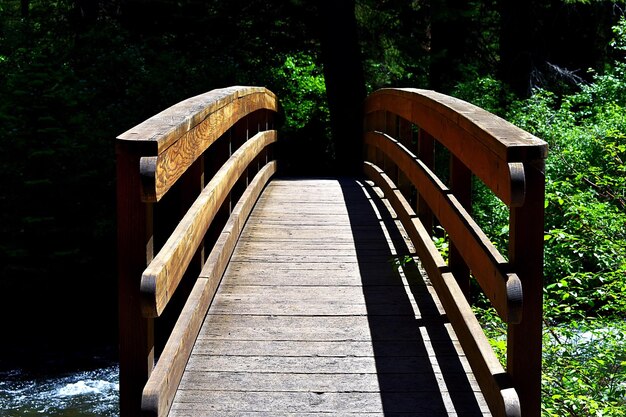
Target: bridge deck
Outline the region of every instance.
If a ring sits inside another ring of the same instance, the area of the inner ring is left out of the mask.
[[[433,290],[414,263],[394,270],[392,260],[412,252],[391,210],[367,182],[344,179],[285,179],[273,179],[260,198],[243,232],[199,335],[170,412],[170,416],[331,416],[348,415],[371,416],[489,416],[487,407]]]

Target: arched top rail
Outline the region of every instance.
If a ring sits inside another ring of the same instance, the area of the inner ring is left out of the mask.
[[[428,90],[386,88],[370,94],[364,104],[364,171],[383,191],[414,244],[421,262],[438,294],[494,416],[540,416],[541,360],[543,232],[547,143],[501,118],[462,100]],[[473,177],[479,178],[506,206],[509,223],[507,258],[503,256],[472,216]],[[484,294],[507,325],[507,367],[502,369],[470,307],[472,280],[478,283]],[[439,236],[435,224],[444,230],[448,245],[445,259],[433,243],[432,236]]]
[[[538,159],[545,159],[547,155],[547,143],[501,118],[481,108],[459,99],[429,90],[409,88],[383,88],[372,93],[367,99],[365,107],[366,114],[382,110],[389,111],[425,129],[460,159],[464,160],[463,155],[471,145],[478,145],[487,149],[504,162],[527,162]],[[456,143],[460,137],[465,139],[470,138],[474,143]]]
[[[393,114],[418,126],[433,137],[446,148],[490,188],[508,207],[518,207],[524,204],[526,184],[524,171],[520,164],[545,159],[547,152],[546,142],[515,126],[509,122],[478,107],[459,99],[428,90],[385,88],[372,93],[365,102],[365,114],[367,118],[377,112],[385,112]]]
[[[148,202],[159,201],[192,163],[218,138],[230,129],[236,122],[255,111],[264,110],[276,112],[278,108],[276,96],[269,90],[263,87],[234,86],[215,90],[182,101],[168,108],[118,136],[118,143],[135,149],[141,155],[140,166],[142,181],[142,200]]]

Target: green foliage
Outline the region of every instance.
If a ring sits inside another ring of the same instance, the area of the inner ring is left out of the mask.
[[[397,271],[401,268],[406,266],[412,263],[415,263],[415,259],[411,256],[407,255],[402,255],[404,256],[395,256],[390,258],[389,263],[391,264],[393,271]]]
[[[556,325],[545,325],[543,331],[542,378],[542,416],[547,417],[571,416],[576,417],[622,417],[626,415],[626,352],[623,347],[626,342],[626,322],[610,320],[580,320]],[[482,324],[491,345],[502,365],[506,367],[506,328],[493,308],[474,308],[475,313]]]
[[[544,274],[545,278],[544,310],[545,314],[542,387],[544,416],[626,416],[626,356],[624,348],[626,305],[626,208],[626,64],[619,60],[603,74],[593,74],[593,82],[581,86],[578,92],[561,96],[539,88],[528,100],[517,101],[506,95],[497,81],[488,79],[457,87],[458,95],[499,114],[549,143],[549,155],[546,163],[545,238]],[[481,184],[477,183],[474,188],[475,201],[474,216],[501,251],[505,252],[508,214],[505,207]],[[498,356],[505,363],[506,330],[496,314],[479,302],[481,308],[474,308]],[[615,30],[616,38],[613,44],[618,49],[626,46],[626,23],[623,19]]]
[[[329,119],[329,114],[325,99],[326,91],[322,68],[314,62],[313,57],[304,53],[299,53],[285,56],[282,66],[274,68],[272,72],[272,78],[278,87],[276,93],[281,99],[281,103],[286,116],[285,127],[289,129],[301,129],[313,121],[321,118],[325,121]]]
[[[548,92],[540,92],[513,112],[512,120],[527,130],[548,141],[551,151],[546,168],[546,210],[545,263],[547,314],[555,318],[578,314],[583,315],[624,315],[624,303],[606,290],[626,290],[623,277],[626,270],[626,216],[624,201],[626,189],[624,181],[626,149],[626,125],[618,96],[624,97],[626,84],[622,85],[624,92],[616,89],[613,82],[606,82],[613,74],[597,78],[598,82],[585,87],[581,93],[558,100]]]
[[[544,332],[543,369],[542,388],[543,398],[542,407],[544,417],[574,416],[626,416],[626,353],[624,346],[626,339],[626,326],[624,322],[589,321],[569,323],[551,328]]]
[[[514,123],[548,142],[549,150],[546,168],[545,264],[546,315],[553,320],[563,320],[575,315],[582,317],[597,316],[625,316],[626,302],[618,294],[626,290],[626,144],[626,84],[624,74],[625,63],[619,61],[603,75],[595,74],[593,83],[582,85],[579,92],[560,97],[546,90],[538,90],[526,101],[512,101],[498,82],[489,78],[458,87],[459,96],[502,115]],[[474,214],[477,221],[503,253],[506,253],[506,236],[508,232],[508,210],[479,182],[474,188]],[[623,21],[616,31],[618,36],[624,36]],[[614,44],[619,45],[624,42],[618,37]],[[508,102],[507,109],[501,105]]]
[[[505,104],[513,100],[513,95],[502,82],[490,76],[477,77],[469,81],[461,82],[457,84],[452,94],[454,96],[464,100],[495,114],[502,116],[506,111]]]
[[[428,46],[429,41],[427,30],[428,8],[422,2],[416,1],[409,2],[397,0],[363,0],[356,2],[355,14],[359,27],[359,36],[363,53],[363,67],[365,75],[367,91],[370,92],[383,87],[410,87],[421,86],[427,84]]]
[[[68,334],[79,328],[90,329],[108,344],[116,338],[115,219],[115,160],[113,139],[120,133],[182,99],[216,88],[232,85],[265,85],[273,89],[271,71],[280,56],[289,55],[291,46],[300,49],[307,34],[301,22],[287,12],[276,18],[277,11],[290,6],[267,5],[261,2],[197,2],[188,0],[153,2],[136,10],[138,2],[96,2],[95,14],[87,16],[80,6],[91,2],[31,0],[28,15],[22,15],[19,0],[3,1],[0,19],[0,120],[4,133],[0,138],[3,157],[0,171],[0,293],[13,295],[0,308],[0,315],[18,317],[37,316],[26,326],[19,319],[6,322],[7,344],[28,344],[28,337],[38,337],[52,344],[73,340]],[[89,316],[75,314],[82,310],[93,311]],[[28,294],[28,303],[24,302],[23,294]]]

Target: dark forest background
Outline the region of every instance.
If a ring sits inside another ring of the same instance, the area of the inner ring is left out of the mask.
[[[0,311],[1,322],[0,365],[36,365],[49,358],[82,359],[98,354],[115,358],[117,333],[117,283],[116,279],[114,137],[183,98],[230,85],[265,85],[279,96],[284,116],[280,134],[294,157],[293,173],[320,174],[340,172],[342,156],[351,151],[343,130],[334,120],[358,117],[359,101],[369,92],[386,86],[427,88],[461,97],[514,119],[534,134],[544,132],[568,97],[579,97],[603,75],[620,78],[616,62],[623,58],[624,48],[615,47],[616,26],[623,14],[623,3],[614,1],[528,0],[411,0],[262,1],[138,0],[3,0],[0,4]],[[548,266],[548,285],[579,273]],[[545,116],[551,111],[543,126],[534,126],[526,115]],[[561,189],[548,188],[547,197],[557,205]],[[323,161],[324,171],[312,171],[312,159]],[[608,151],[623,156],[622,140]],[[566,253],[566,249],[555,245],[550,255]],[[592,108],[579,100],[573,111]],[[550,233],[546,241],[558,242],[558,233]],[[557,300],[554,311],[564,313],[561,301]],[[551,105],[537,99],[549,95]],[[551,223],[548,230],[566,230]],[[595,265],[584,271],[599,272]],[[624,203],[617,197],[615,208]],[[624,183],[613,185],[623,191]]]

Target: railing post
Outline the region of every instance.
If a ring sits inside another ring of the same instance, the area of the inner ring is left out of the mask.
[[[231,153],[231,146],[230,139],[231,134],[230,130],[221,137],[206,151],[205,174],[206,178],[212,178],[219,169],[228,159]],[[210,226],[205,236],[205,247],[210,251],[221,232],[230,214],[231,206],[231,195],[229,193]]]
[[[367,117],[365,129],[371,131],[379,131],[384,132],[386,127],[386,111],[378,111],[372,113]],[[372,147],[368,147],[367,152],[366,159],[372,162],[376,165],[384,169],[384,155],[378,148]]]
[[[545,188],[545,161],[541,160],[533,163],[524,163],[526,186],[525,204],[520,208],[511,208],[509,260],[517,272],[522,284],[523,298],[522,318],[520,324],[509,324],[507,340],[507,369],[519,394],[523,417],[539,417],[541,413],[541,374],[542,334],[543,258],[544,208]]]
[[[417,157],[428,167],[432,170],[434,167],[434,137],[420,127],[418,138],[417,149]],[[418,191],[416,211],[421,221],[431,236],[433,233],[433,213],[432,211],[424,199],[420,196]]]
[[[251,117],[251,115],[248,115],[237,122],[231,129],[231,155],[235,152],[248,140],[254,135],[253,130],[255,125],[254,121]],[[231,210],[232,210],[248,185],[249,167],[247,167],[244,173],[233,188],[231,194]]]
[[[456,156],[450,155],[450,188],[457,199],[470,214],[471,212],[471,201],[472,173]],[[460,288],[468,301],[470,294],[470,270],[461,256],[455,244],[450,241],[448,263],[453,273]]]
[[[143,318],[140,303],[140,282],[142,273],[153,256],[152,203],[142,203],[140,196],[141,181],[140,177],[139,154],[134,151],[131,146],[118,142],[116,146],[117,206],[117,234],[118,272],[119,346],[119,358],[120,374],[119,378],[120,410],[120,417],[134,417],[140,414],[142,390],[154,366],[154,320]]]
[[[398,117],[398,127],[397,140],[413,153],[416,153],[413,144],[413,139],[412,124],[405,119]],[[407,200],[413,204],[414,204],[413,193],[413,188],[410,182],[404,173],[400,170],[398,170],[398,179],[397,184],[398,188]]]

